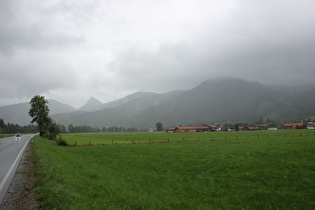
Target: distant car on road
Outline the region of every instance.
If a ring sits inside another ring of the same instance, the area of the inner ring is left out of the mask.
[[[21,138],[21,134],[19,133],[18,133],[15,135],[15,139],[20,139]]]

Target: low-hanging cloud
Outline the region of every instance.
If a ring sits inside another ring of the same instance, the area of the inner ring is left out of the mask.
[[[10,91],[0,91],[0,97],[30,97],[36,94],[46,93],[50,91],[48,90],[59,88],[73,88],[77,79],[77,75],[76,73],[69,64],[61,62],[57,57],[50,54],[45,55],[41,54],[32,54],[32,56],[23,57],[14,59],[17,62],[11,62],[4,58],[0,58],[0,62],[4,73],[0,79],[4,82],[1,89],[7,89]],[[38,57],[42,58],[39,61]],[[50,61],[54,60],[54,62]]]
[[[250,80],[255,80],[270,85],[283,85],[312,84],[315,77],[315,42],[309,38],[309,34],[304,35],[302,32],[299,36],[293,37],[287,41],[283,40],[279,43],[277,39],[262,39],[255,37],[249,37],[245,39],[241,37],[232,37],[233,41],[229,37],[218,40],[204,39],[187,43],[163,44],[156,50],[135,49],[131,48],[122,50],[108,67],[113,71],[117,71],[117,76],[130,88],[143,90],[144,89],[155,91],[157,90],[166,91],[171,89],[188,88],[193,86],[208,78],[225,77],[239,77]]]

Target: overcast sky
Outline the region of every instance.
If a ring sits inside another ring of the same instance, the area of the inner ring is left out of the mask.
[[[260,82],[264,84],[315,84],[315,0],[98,0],[0,0],[0,106],[27,101],[35,95],[39,94],[79,108],[92,96],[103,102],[108,102],[138,91],[149,91],[161,93],[179,89],[189,89],[208,79],[222,77],[236,77]]]

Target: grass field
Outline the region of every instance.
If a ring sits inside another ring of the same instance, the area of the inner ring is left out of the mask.
[[[14,136],[14,134],[0,134],[0,138],[4,138]]]
[[[134,144],[149,143],[156,143],[181,142],[198,141],[221,140],[229,140],[252,139],[257,139],[285,137],[294,137],[304,135],[315,135],[315,130],[280,130],[278,131],[253,131],[231,132],[209,132],[187,133],[176,133],[154,132],[151,133],[147,132],[125,133],[92,133],[62,134],[62,138],[70,145],[92,145],[115,144],[129,144],[136,143]]]
[[[315,137],[312,131],[303,130],[302,133],[297,131],[273,131],[272,135],[268,132],[201,133],[185,135],[181,134],[151,134],[147,133],[139,134],[107,134],[105,138],[95,137],[102,134],[85,134],[78,138],[71,135],[62,137],[68,141],[72,138],[83,144],[91,143],[95,145],[105,143],[99,139],[109,139],[108,145],[103,146],[75,147],[66,147],[56,146],[55,142],[36,137],[33,146],[35,153],[37,184],[35,191],[43,209],[315,209]],[[166,136],[170,139],[168,143],[156,143],[148,144],[148,136],[152,137],[151,142],[167,140]],[[132,140],[137,140],[144,144],[131,144]],[[215,141],[209,141],[209,135],[213,135]]]

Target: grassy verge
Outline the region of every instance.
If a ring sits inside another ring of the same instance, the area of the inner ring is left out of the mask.
[[[36,137],[34,143],[36,166],[37,186],[35,191],[42,207],[46,209],[185,209],[315,209],[315,203],[315,145],[314,136],[284,137],[278,137],[261,139],[252,139],[242,138],[238,140],[216,141],[190,141],[177,143],[157,144],[125,144],[84,147],[58,147],[55,142]]]
[[[0,134],[0,138],[4,138],[14,136],[14,134]]]

